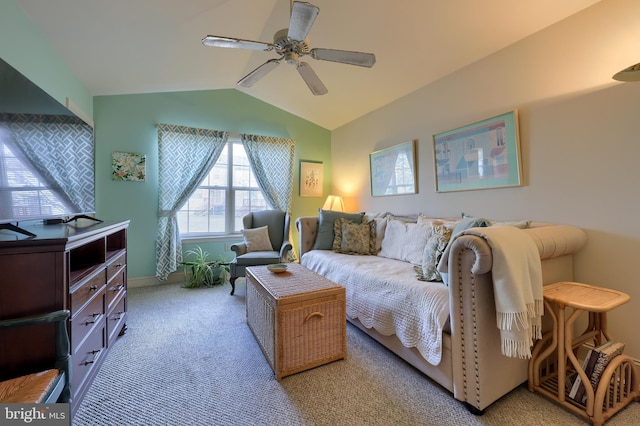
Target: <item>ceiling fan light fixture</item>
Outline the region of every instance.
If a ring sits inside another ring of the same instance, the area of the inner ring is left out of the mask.
[[[619,81],[626,82],[635,82],[640,81],[640,63],[633,65],[622,70],[615,74],[612,78]]]
[[[273,43],[267,43],[236,38],[208,35],[201,40],[205,46],[228,48],[239,48],[266,51],[274,51],[281,57],[265,62],[237,82],[238,86],[251,87],[279,64],[283,60],[287,63],[296,67],[297,71],[314,95],[323,95],[329,92],[308,63],[299,61],[302,57],[309,55],[313,58],[319,60],[368,67],[372,67],[376,61],[375,54],[331,49],[311,49],[307,36],[319,12],[319,8],[307,2],[291,0],[291,10],[289,27],[278,31],[274,34]]]

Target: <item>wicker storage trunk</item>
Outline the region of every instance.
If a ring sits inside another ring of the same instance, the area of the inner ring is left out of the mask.
[[[247,267],[246,274],[247,285],[246,296],[247,322],[274,372],[277,379],[337,360],[346,358],[346,301],[344,288],[296,263],[290,263],[286,272],[276,274],[269,271],[266,266]]]

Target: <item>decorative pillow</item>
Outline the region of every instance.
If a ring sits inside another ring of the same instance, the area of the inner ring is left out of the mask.
[[[465,217],[458,222],[453,230],[452,235],[457,235],[458,233],[470,228],[479,227],[486,227],[491,226],[491,222],[489,220],[485,219],[469,217]]]
[[[363,213],[346,213],[320,209],[319,214],[319,220],[318,231],[313,249],[318,250],[331,250],[334,239],[334,226],[335,220],[342,217],[357,223],[361,223],[362,221]]]
[[[274,250],[271,243],[268,232],[268,226],[264,226],[256,228],[248,229],[244,229],[240,232],[242,232],[247,249],[248,252],[261,251],[272,251]]]
[[[420,266],[425,245],[429,236],[430,228],[427,226],[412,222],[401,221],[394,218],[390,218],[387,224],[384,236],[381,243],[381,249],[378,256],[409,262]]]
[[[431,281],[444,281],[437,268],[443,253],[453,233],[451,225],[445,224],[434,224],[431,230],[431,234],[424,248],[422,263],[420,267],[416,266],[414,268],[418,275],[418,280]]]
[[[333,246],[333,250],[340,253],[364,255],[375,254],[376,226],[375,220],[363,223],[355,223],[344,218],[340,218],[335,221],[334,230],[335,236]]]
[[[365,212],[362,220],[368,222],[375,219],[376,225],[376,231],[375,250],[372,254],[378,253],[381,249],[382,239],[383,239],[388,220],[389,213],[371,213]]]

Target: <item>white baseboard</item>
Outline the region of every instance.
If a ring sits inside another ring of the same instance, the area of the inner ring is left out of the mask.
[[[157,285],[178,283],[185,282],[185,276],[183,272],[176,272],[169,274],[168,279],[160,282],[155,276],[132,277],[127,279],[127,284],[128,288],[145,287]]]

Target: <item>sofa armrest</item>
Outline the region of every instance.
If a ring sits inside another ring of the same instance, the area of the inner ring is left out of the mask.
[[[493,258],[491,248],[486,240],[476,235],[461,235],[452,242],[449,254],[448,271],[453,377],[454,397],[477,410],[482,410],[523,382],[527,380],[527,360],[505,357],[501,351],[501,338],[496,323],[495,301],[492,276]],[[586,234],[579,228],[567,225],[547,225],[524,230],[534,241],[540,254],[544,278],[546,270],[559,270],[550,275],[572,277],[572,262],[559,262],[570,259],[586,244]]]
[[[449,291],[451,338],[453,392],[455,398],[463,402],[473,410],[482,411],[495,401],[522,383],[527,380],[527,360],[506,357],[501,352],[501,338],[496,323],[496,315],[492,276],[493,257],[490,247],[485,239],[475,235],[462,235],[454,240],[449,253]]]
[[[319,218],[316,216],[301,216],[296,221],[296,228],[299,233],[299,244],[300,258],[302,258],[303,254],[313,249],[318,231]]]

